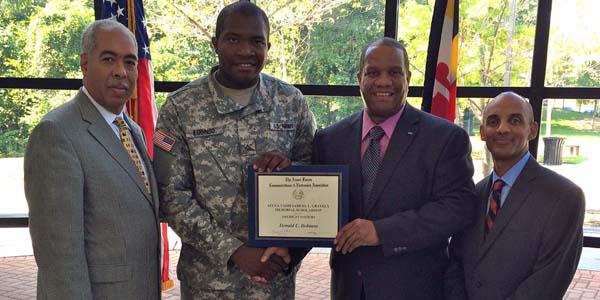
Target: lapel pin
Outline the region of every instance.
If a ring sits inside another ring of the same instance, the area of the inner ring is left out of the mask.
[[[410,131],[406,133],[409,135],[413,135],[413,132]]]

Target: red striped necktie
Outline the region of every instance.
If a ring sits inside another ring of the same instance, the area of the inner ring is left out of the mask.
[[[486,218],[486,233],[490,231],[496,218],[500,208],[501,204],[500,200],[501,194],[502,189],[505,184],[501,179],[497,179],[493,184],[491,193],[489,197],[489,207]]]

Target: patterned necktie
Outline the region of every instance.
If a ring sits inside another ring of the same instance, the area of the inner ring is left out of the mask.
[[[131,134],[125,122],[121,117],[117,116],[113,122],[118,126],[119,130],[119,134],[121,142],[129,155],[133,161],[143,181],[148,193],[151,193],[149,182],[145,173],[143,169],[141,160],[136,151]]]
[[[486,218],[486,233],[490,231],[492,227],[501,205],[500,198],[502,189],[505,184],[501,179],[497,179],[494,183],[492,187],[492,191],[489,198],[489,207],[488,212]]]
[[[381,153],[380,141],[384,134],[384,130],[379,126],[375,126],[369,131],[370,141],[367,149],[362,160],[362,168],[363,190],[363,201],[367,202],[370,198],[370,194],[381,163],[380,153]]]

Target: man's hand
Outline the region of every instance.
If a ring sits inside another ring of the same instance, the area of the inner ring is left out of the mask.
[[[283,154],[276,150],[263,153],[254,161],[253,166],[254,170],[260,172],[270,172],[274,170],[279,171],[291,165],[291,160]]]
[[[271,258],[274,253],[277,256],[281,257],[286,264],[286,268],[283,269],[287,269],[287,263],[288,265],[291,261],[291,256],[290,256],[288,248],[274,247],[270,247],[266,249],[265,250],[261,258],[261,262],[265,263],[266,262]]]
[[[287,265],[282,269],[286,270],[288,269],[288,265],[291,261],[291,257],[289,253],[288,248],[272,247],[268,247],[264,252],[260,260],[264,263],[272,259],[277,259],[277,256],[281,258]],[[267,282],[266,278],[259,276],[248,276],[248,279],[258,282]]]
[[[242,245],[234,252],[231,258],[235,265],[243,272],[251,276],[256,276],[264,278],[266,280],[271,280],[277,273],[282,272],[283,268],[287,268],[287,263],[280,257],[276,255],[271,257],[269,260],[263,263],[260,260],[263,254],[264,250],[263,248],[258,248]]]
[[[375,246],[380,244],[380,242],[373,222],[365,219],[356,219],[345,225],[338,233],[334,241],[336,251],[340,253],[340,250],[343,254],[350,253],[355,249],[361,246]]]

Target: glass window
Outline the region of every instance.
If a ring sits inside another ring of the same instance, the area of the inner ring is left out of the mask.
[[[0,189],[2,192],[2,203],[0,213],[0,215],[5,214],[24,214],[28,213],[28,208],[24,193],[23,172],[23,156],[20,157],[0,158]]]
[[[434,3],[436,1],[412,0],[400,1],[398,24],[398,39],[405,46],[409,56],[410,70],[412,74],[411,79],[411,85],[423,85],[425,72],[430,30]]]
[[[48,111],[73,98],[78,91],[41,90],[0,89],[0,158],[5,157],[22,157],[30,131]]]
[[[600,227],[600,195],[597,191],[598,179],[598,166],[600,166],[600,106],[600,100],[577,100],[573,99],[563,100],[546,99],[544,104],[540,129],[540,140],[538,146],[538,161],[548,168],[568,178],[582,188],[586,199],[586,209],[585,226],[592,232],[597,232]]]
[[[364,104],[361,97],[342,97],[306,96],[310,108],[314,114],[317,122],[317,128],[324,128],[330,126],[339,121],[363,109]],[[421,102],[421,98],[408,97],[407,100],[410,105],[420,110]]]
[[[458,86],[528,86],[530,82],[537,8],[537,0],[525,0],[521,1],[511,0],[498,1],[494,0],[469,0],[460,2],[460,17],[459,30],[461,37],[459,46],[458,81]]]
[[[538,161],[548,168],[568,178],[582,188],[586,201],[586,210],[583,229],[585,236],[600,237],[600,195],[597,188],[598,168],[600,164],[600,100],[559,99],[561,100],[546,99],[543,104],[542,118],[538,148]],[[588,296],[592,297],[598,293],[596,278],[600,273],[600,264],[598,260],[600,256],[600,249],[584,248],[579,263],[577,272],[566,295],[567,299],[582,299]]]
[[[310,96],[306,96],[310,108],[314,115],[317,123],[317,128],[324,128],[329,126],[361,110],[363,106],[363,103],[361,97],[332,97]]]
[[[270,38],[271,46],[264,71],[288,82],[299,84],[355,84],[356,79],[355,75],[361,48],[370,40],[383,35],[384,1],[350,0],[320,1],[298,0],[294,1],[256,1],[264,9],[270,20]],[[153,0],[147,2],[146,6],[156,80],[176,80],[189,81],[205,75],[217,62],[216,57],[210,45],[210,39],[214,34],[216,20],[218,13],[223,6],[234,1],[208,1],[204,0],[186,1],[181,0],[175,1]]]
[[[315,16],[307,19],[314,20],[314,25],[306,24],[298,28],[301,34],[295,40],[283,37],[279,43],[287,48],[299,48],[297,52],[292,51],[292,58],[298,70],[296,75],[288,68],[288,75],[282,72],[283,62],[277,62],[272,50],[270,64],[266,67],[267,71],[290,82],[309,84],[332,84],[355,85],[360,53],[363,47],[372,40],[383,36],[384,30],[384,19],[385,1],[381,0],[372,1],[368,0],[361,0],[349,1],[322,1],[333,8],[319,17]]]
[[[483,109],[485,106],[491,99],[487,98],[457,98],[456,119],[456,124],[462,127],[468,134],[470,138],[472,150],[471,154],[474,167],[473,181],[476,183],[491,173],[493,166],[491,155],[487,149],[484,142],[480,139],[479,127],[481,123]]]
[[[79,64],[80,42],[81,33],[86,25],[94,20],[93,1],[69,1],[63,0],[31,1],[6,0],[8,1],[0,1],[0,12],[2,16],[0,20],[0,77],[36,77],[59,78],[81,78]]]
[[[420,97],[407,97],[407,103],[414,107],[415,108],[421,110],[422,102],[423,99]]]
[[[546,85],[558,87],[563,86],[594,87],[600,86],[600,18],[597,17],[600,10],[600,2],[596,0],[553,0],[552,8],[551,24],[548,51],[548,62],[546,72]]]
[[[155,99],[158,112],[160,109],[165,102],[169,93],[163,92],[155,92]]]

